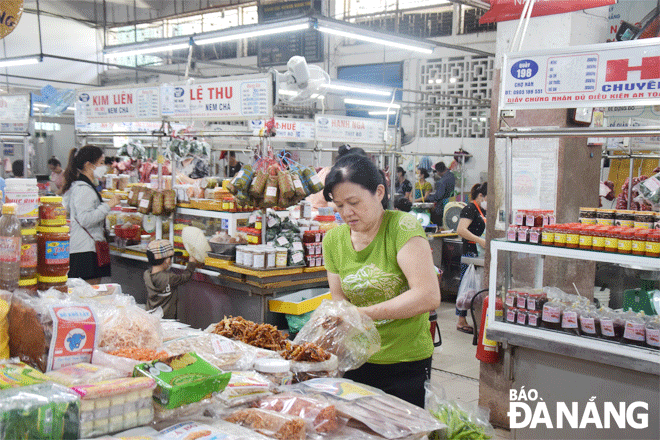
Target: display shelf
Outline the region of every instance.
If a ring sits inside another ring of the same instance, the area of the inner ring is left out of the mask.
[[[135,260],[144,262],[148,262],[148,258],[146,257],[144,252],[141,253],[137,251],[127,250],[119,250],[119,248],[111,247],[110,255],[113,256]],[[220,273],[211,270],[198,268],[195,272],[201,273],[208,276],[213,276],[217,277]],[[172,268],[184,270],[187,267],[184,265],[176,264],[172,264]]]
[[[509,344],[582,359],[660,376],[660,352],[654,350],[609,342],[592,338],[571,335],[558,332],[501,322],[494,319],[497,290],[498,264],[500,251],[545,256],[609,263],[631,267],[641,270],[660,270],[660,259],[657,258],[538,245],[500,240],[492,240],[490,244],[491,256],[489,282],[489,302],[487,335],[491,339]],[[543,287],[543,258],[540,258],[536,266],[536,287]]]
[[[247,220],[253,213],[252,211],[248,212],[236,212],[238,213],[219,211],[211,211],[189,208],[177,207],[176,214],[185,215],[218,219],[227,221],[227,231],[230,236],[233,236],[237,230],[237,220]]]
[[[559,332],[517,325],[504,322],[494,321],[488,328],[487,333],[489,338],[498,341],[506,341],[508,344],[573,357],[660,376],[660,351],[632,346],[586,337],[576,336]]]
[[[656,270],[660,270],[660,259],[656,257],[637,256],[625,254],[602,252],[585,250],[573,249],[563,247],[547,246],[500,240],[494,240],[490,242],[491,249],[491,253],[501,250],[522,253],[592,261],[605,262],[614,264],[639,267],[641,269]]]

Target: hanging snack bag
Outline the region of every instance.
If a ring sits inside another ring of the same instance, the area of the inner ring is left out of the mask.
[[[164,195],[161,191],[156,191],[152,194],[151,203],[151,213],[157,216],[163,215],[164,211]]]
[[[324,185],[317,173],[312,168],[308,168],[310,171],[309,177],[310,187],[310,191],[313,193],[317,193],[322,190],[323,190],[324,186]]]
[[[295,189],[293,181],[289,172],[279,171],[277,176],[278,182],[278,186],[281,196],[286,199],[291,199],[295,193]]]
[[[130,188],[128,196],[128,202],[129,206],[137,207],[138,205],[138,199],[141,188],[142,187],[138,187],[134,186]]]
[[[276,176],[268,175],[266,189],[264,194],[263,203],[264,207],[272,207],[276,205],[278,201],[278,182]]]
[[[301,199],[301,200],[307,196],[306,192],[301,179],[298,173],[294,171],[290,173],[294,187],[295,195],[296,199]]]
[[[264,197],[264,192],[268,179],[268,175],[264,172],[258,169],[255,174],[251,184],[249,188],[249,194],[256,199]]]
[[[239,171],[231,182],[236,189],[240,191],[244,191],[250,188],[250,184],[253,178],[255,173],[251,165],[247,164],[243,165],[242,169]]]
[[[165,214],[169,214],[175,211],[176,207],[176,191],[171,189],[163,190],[163,209]]]
[[[152,194],[153,194],[152,190],[148,188],[144,188],[141,195],[138,206],[138,210],[141,214],[145,215],[150,213],[152,208]]]

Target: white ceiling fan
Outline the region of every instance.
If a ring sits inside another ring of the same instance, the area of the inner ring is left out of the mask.
[[[287,64],[287,71],[283,73],[275,71],[277,99],[276,101],[290,105],[306,105],[311,103],[318,99],[323,99],[324,85],[330,84],[330,77],[327,72],[315,65],[308,65],[305,58],[301,56],[292,56]]]

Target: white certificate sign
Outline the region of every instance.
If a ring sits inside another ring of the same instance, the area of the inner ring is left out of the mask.
[[[160,119],[159,108],[159,87],[144,87],[142,88],[123,88],[88,90],[81,90],[77,92],[76,97],[75,116],[76,128],[83,129],[90,123],[103,122],[117,122],[131,120],[131,121],[140,120],[144,121]]]
[[[271,108],[271,96],[268,76],[259,78],[247,78],[243,80],[217,81],[195,84],[183,84],[165,85],[161,87],[162,98],[161,103],[161,114],[173,120],[182,119],[227,120],[246,120],[269,116]]]
[[[355,118],[331,115],[317,115],[315,118],[316,140],[321,141],[374,144],[384,144],[384,123],[382,119]]]
[[[314,141],[314,135],[315,123],[312,121],[276,118],[275,120],[276,136],[272,139],[275,141],[294,141],[299,142]]]
[[[29,122],[31,101],[29,95],[9,95],[5,96],[0,96],[0,121],[4,124],[28,124]]]
[[[565,108],[581,107],[653,105],[660,104],[660,45],[653,41],[637,40],[630,42],[618,42],[614,44],[602,44],[554,50],[505,54],[502,70],[503,85],[500,94],[500,110],[512,109]]]

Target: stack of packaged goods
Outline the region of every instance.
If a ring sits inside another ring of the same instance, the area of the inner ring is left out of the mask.
[[[70,236],[66,217],[67,213],[62,203],[62,198],[57,196],[51,197],[41,197],[39,211],[39,225],[36,229],[37,234],[37,266],[38,290],[47,290],[52,287],[66,293],[68,289],[67,285],[69,265]]]

